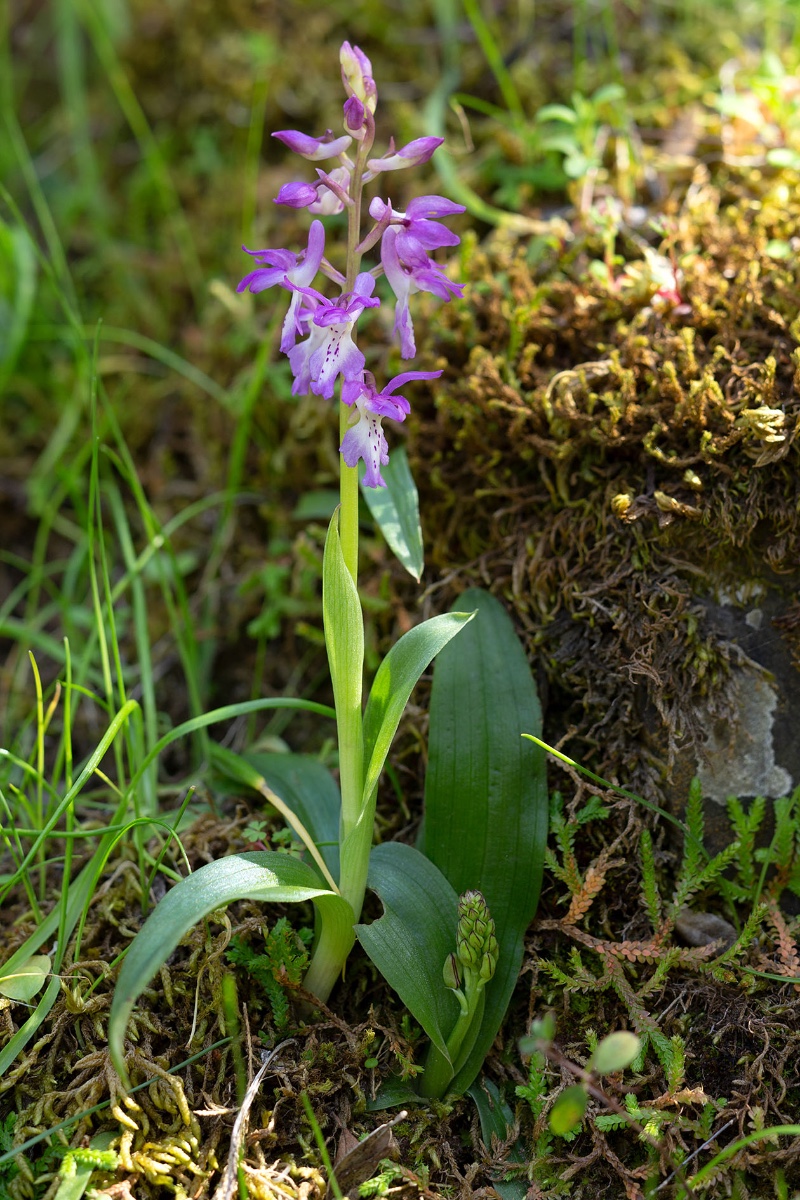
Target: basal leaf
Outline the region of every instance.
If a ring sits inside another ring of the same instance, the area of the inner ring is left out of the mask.
[[[422,854],[402,843],[386,843],[373,848],[367,885],[378,894],[383,906],[383,915],[370,925],[356,924],[356,936],[378,969],[437,1048],[447,1057],[446,1039],[456,1022],[459,1011],[457,1000],[443,984],[442,967],[455,942],[458,897],[439,871]]]
[[[532,754],[521,734],[541,727],[540,705],[525,653],[501,604],[487,593],[474,588],[458,598],[458,609],[478,613],[456,641],[440,652],[435,665],[430,709],[429,760],[425,791],[424,853],[441,871],[458,894],[475,887],[484,894],[495,922],[500,954],[496,975],[486,987],[486,1006],[480,1034],[467,1061],[454,1080],[454,1091],[464,1091],[475,1077],[503,1019],[520,968],[525,931],[536,913],[549,817],[544,754],[538,749]]]
[[[411,1105],[420,1103],[421,1098],[409,1081],[390,1076],[381,1082],[377,1094],[374,1098],[366,1098],[366,1111],[378,1111],[396,1107],[407,1107]]]
[[[246,898],[267,902],[297,902],[313,900],[329,937],[349,947],[352,942],[353,914],[349,905],[339,896],[321,887],[316,872],[307,864],[286,854],[263,851],[228,856],[207,864],[184,879],[168,892],[150,915],[130,946],[119,975],[109,1021],[109,1044],[114,1067],[127,1086],[123,1044],[128,1019],[140,993],[190,929],[210,913],[236,900]]]
[[[341,801],[338,788],[329,771],[318,760],[302,755],[275,753],[251,753],[238,755],[226,748],[212,744],[210,748],[212,767],[222,776],[222,787],[237,783],[256,791],[277,808],[305,844],[313,846],[312,857],[323,861],[319,866],[323,875],[328,872],[331,882],[338,880],[339,862],[338,840]]]
[[[316,759],[303,755],[254,753],[243,756],[262,773],[268,785],[290,805],[313,835],[327,866],[334,878],[338,880],[339,866],[339,829],[341,801],[338,785],[328,769]]]
[[[373,518],[383,534],[388,545],[405,569],[419,582],[424,566],[423,542],[420,522],[418,493],[409,465],[407,455],[403,447],[394,447],[389,462],[382,466],[382,475],[387,486],[383,488],[372,488],[362,487],[362,493]],[[364,467],[362,462],[360,476],[363,480]]]
[[[491,1080],[486,1078],[469,1086],[468,1093],[474,1102],[478,1111],[484,1145],[491,1151],[493,1137],[504,1143],[508,1141],[514,1126],[514,1114],[503,1099],[497,1087]],[[528,1188],[527,1182],[521,1178],[504,1181],[495,1179],[493,1186],[503,1200],[525,1200]],[[508,1154],[508,1162],[525,1163],[527,1156],[523,1141],[520,1137],[511,1147]]]
[[[92,1137],[87,1147],[78,1147],[67,1151],[62,1161],[60,1170],[61,1180],[53,1200],[81,1200],[89,1186],[93,1172],[97,1171],[105,1160],[106,1170],[115,1171],[119,1161],[119,1155],[110,1148],[119,1135],[113,1131],[106,1131]]]

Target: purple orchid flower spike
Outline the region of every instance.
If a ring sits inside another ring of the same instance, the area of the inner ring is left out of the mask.
[[[428,136],[416,139],[396,151],[392,140],[388,154],[382,157],[368,159],[367,166],[372,175],[382,172],[396,170],[419,165],[427,162],[438,147],[443,144],[443,138]]]
[[[364,369],[365,357],[353,342],[352,331],[355,323],[366,307],[378,307],[380,301],[371,295],[376,281],[370,273],[362,273],[357,277],[353,292],[341,295],[335,303],[310,287],[297,290],[316,303],[308,338],[290,350],[288,356],[295,381],[292,390],[293,394],[303,394],[310,391],[327,399],[333,398],[335,379],[341,374],[345,381],[356,379]]]
[[[280,350],[286,354],[295,344],[296,336],[304,331],[300,316],[300,309],[303,297],[302,292],[296,289],[307,288],[318,273],[324,252],[325,240],[324,226],[316,219],[310,226],[307,248],[298,255],[283,249],[255,251],[244,249],[260,263],[264,264],[245,276],[238,285],[237,292],[248,290],[257,293],[277,285],[289,288],[293,293],[283,326]]]
[[[389,462],[388,444],[382,429],[382,418],[387,417],[401,422],[410,411],[410,404],[403,396],[391,394],[411,380],[439,378],[442,370],[433,372],[409,371],[396,376],[379,393],[372,372],[365,371],[362,378],[344,381],[342,389],[342,402],[356,406],[357,416],[345,434],[340,450],[347,466],[354,467],[361,458],[366,468],[363,482],[365,486],[373,488],[386,486],[379,468]]]
[[[443,270],[426,254],[425,250],[414,237],[409,237],[405,245],[400,242],[401,234],[397,226],[390,226],[385,232],[382,239],[381,258],[386,277],[396,297],[394,332],[399,336],[402,358],[413,358],[416,352],[414,332],[409,309],[409,299],[412,294],[421,291],[431,292],[446,302],[463,295],[463,285],[455,283],[448,279]]]
[[[344,135],[334,139],[333,131],[329,129],[318,139],[296,131],[275,131],[271,136],[278,139],[294,152],[311,161],[318,161],[338,156],[346,151],[352,141],[352,136]]]

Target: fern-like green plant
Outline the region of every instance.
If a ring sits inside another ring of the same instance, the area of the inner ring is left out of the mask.
[[[241,968],[256,981],[269,1001],[275,1026],[278,1032],[285,1030],[289,1022],[289,1006],[284,987],[287,983],[298,985],[307,969],[309,957],[308,947],[313,937],[313,932],[309,929],[295,930],[284,916],[278,920],[271,929],[265,931],[264,948],[260,954],[241,938],[233,937],[225,955],[229,962]]]

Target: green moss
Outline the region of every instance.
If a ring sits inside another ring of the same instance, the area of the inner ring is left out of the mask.
[[[701,600],[755,578],[778,590],[800,559],[798,508],[798,349],[794,319],[800,272],[795,261],[771,259],[766,248],[796,227],[800,208],[784,177],[726,171],[691,194],[661,241],[618,216],[615,244],[620,260],[613,283],[599,281],[589,269],[600,250],[591,220],[576,220],[559,253],[531,259],[526,243],[498,234],[485,245],[466,240],[460,264],[468,285],[464,303],[432,311],[424,363],[446,365],[434,408],[424,413],[414,441],[432,564],[444,574],[459,566],[461,580],[487,579],[515,609],[551,680],[551,736],[572,725],[586,737],[603,720],[603,761],[642,787],[652,772],[639,753],[648,711],[655,708],[668,760],[681,737],[702,738],[690,715],[697,698],[716,693],[721,705],[732,649],[705,621]],[[657,289],[677,285],[679,304],[660,299]]]

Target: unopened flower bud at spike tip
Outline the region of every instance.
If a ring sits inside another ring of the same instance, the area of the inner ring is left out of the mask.
[[[377,104],[377,90],[372,74],[372,66],[370,61],[360,48],[345,41],[340,50],[340,61],[342,73],[342,81],[348,96],[356,96],[374,114]]]
[[[456,954],[459,961],[465,968],[478,973],[484,984],[493,976],[497,961],[498,947],[495,935],[495,926],[483,896],[480,892],[472,890],[464,893],[459,899],[458,912],[459,918],[456,936]]]

